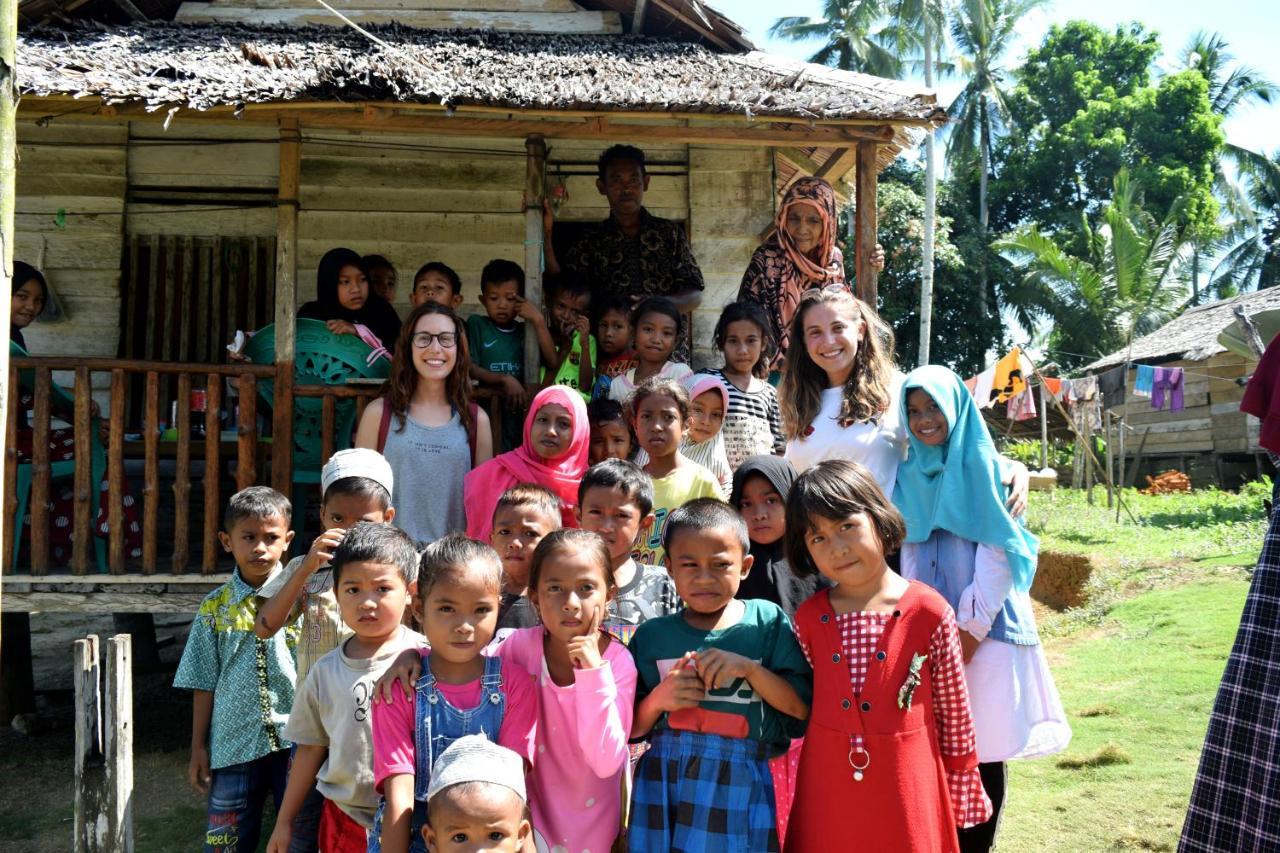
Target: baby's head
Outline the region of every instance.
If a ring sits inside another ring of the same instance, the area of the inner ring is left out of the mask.
[[[291,504],[285,496],[267,486],[252,486],[234,494],[228,502],[219,539],[225,551],[232,554],[242,579],[254,588],[261,586],[281,559],[294,535],[291,529]]]
[[[670,457],[677,453],[681,442],[684,437],[690,412],[689,394],[681,383],[654,375],[635,389],[628,401],[634,433],[640,445],[652,459]]]
[[[409,591],[417,576],[418,555],[410,538],[403,531],[384,523],[359,521],[349,529],[336,550],[331,561],[334,593],[344,622],[356,635],[366,638],[391,637],[398,631],[410,599]]]
[[[614,568],[623,564],[629,556],[642,530],[651,525],[654,519],[652,513],[654,494],[651,477],[634,463],[619,459],[609,459],[592,466],[585,474],[579,488],[579,522],[582,529],[593,532],[601,537],[609,551]]]
[[[481,300],[488,317],[500,328],[510,328],[515,322],[521,302],[525,293],[525,274],[522,268],[513,261],[501,259],[493,259],[483,268],[481,276]]]
[[[688,436],[691,442],[700,443],[711,440],[720,432],[729,404],[728,391],[722,382],[715,376],[708,374],[692,374],[683,380],[690,399],[688,426]]]
[[[394,518],[395,512],[391,505],[394,477],[390,465],[382,454],[368,448],[352,448],[336,452],[323,467],[321,474],[322,498],[320,510],[322,529],[349,528],[358,521],[390,523]]]
[[[490,641],[496,630],[502,582],[502,568],[497,553],[484,543],[454,534],[433,542],[422,553],[418,570],[418,592],[415,602],[416,614],[434,654],[440,654],[451,663],[465,663],[473,660]]]
[[[722,611],[736,595],[741,582],[749,573],[753,560],[749,553],[749,540],[746,526],[742,518],[728,503],[710,498],[699,498],[685,504],[669,514],[663,533],[666,564],[680,598],[689,609],[699,614],[708,615]]]
[[[523,759],[513,751],[493,743],[482,735],[468,735],[456,740],[442,752],[433,767],[427,793],[427,821],[422,830],[425,843],[430,853],[460,853],[464,851],[492,851],[496,853],[514,853],[521,850],[532,830],[526,795]]]
[[[562,527],[562,502],[558,496],[544,487],[524,482],[508,489],[499,497],[493,515],[490,543],[501,558],[506,590],[517,592],[524,590],[529,582],[530,560],[539,542],[550,533]]]
[[[607,459],[628,459],[631,455],[634,443],[628,418],[621,403],[608,398],[600,398],[591,402],[587,408],[591,430],[589,450],[589,463],[594,465]]]
[[[462,303],[462,284],[459,275],[449,266],[440,262],[429,262],[421,267],[416,273],[411,294],[411,303],[414,308],[427,302],[432,302],[456,310]]]
[[[631,345],[633,327],[631,317],[631,306],[628,297],[615,293],[601,298],[595,307],[597,343],[601,354],[608,357],[616,356],[626,351]]]

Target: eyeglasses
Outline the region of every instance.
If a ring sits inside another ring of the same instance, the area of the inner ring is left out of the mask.
[[[436,334],[423,332],[413,334],[412,341],[413,346],[417,349],[427,349],[434,343],[438,342],[441,347],[445,349],[451,349],[455,347],[457,343],[457,335],[452,332],[445,332]]]
[[[816,299],[820,298],[824,296],[841,294],[853,296],[847,284],[841,283],[834,283],[819,287],[809,288],[801,293],[801,300]]]

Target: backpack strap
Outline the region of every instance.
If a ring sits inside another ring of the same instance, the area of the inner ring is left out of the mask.
[[[469,401],[468,406],[469,420],[467,428],[467,435],[470,453],[471,466],[473,470],[476,466],[477,446],[478,412],[478,404],[474,401]]]
[[[376,448],[378,453],[383,453],[389,432],[392,414],[389,398],[384,396],[382,399],[383,404],[377,439]]]

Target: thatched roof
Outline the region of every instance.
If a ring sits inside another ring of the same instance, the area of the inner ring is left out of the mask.
[[[941,122],[946,116],[932,94],[907,84],[781,59],[758,52],[736,54],[715,52],[699,44],[642,37],[554,35],[488,31],[425,31],[390,25],[369,28],[387,47],[348,29],[228,24],[188,25],[157,23],[107,28],[75,23],[66,29],[40,27],[19,36],[19,85],[24,95],[94,97],[109,103],[144,103],[150,110],[177,106],[190,109],[297,101],[385,101],[494,106],[522,109],[705,113],[788,117],[803,120],[867,119],[889,123]]]
[[[1131,350],[1127,347],[1094,362],[1082,369],[1087,372],[1093,372],[1130,361],[1147,363],[1183,359],[1191,361],[1202,361],[1227,350],[1218,340],[1218,335],[1234,322],[1233,308],[1238,305],[1251,315],[1262,311],[1280,308],[1280,286],[1249,293],[1212,303],[1190,308],[1155,332],[1134,341]]]

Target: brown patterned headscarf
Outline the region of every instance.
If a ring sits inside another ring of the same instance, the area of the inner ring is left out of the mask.
[[[777,214],[775,237],[802,279],[807,282],[807,287],[820,287],[830,283],[835,283],[844,280],[843,265],[834,261],[832,250],[835,246],[835,232],[837,224],[836,198],[832,187],[823,179],[812,177],[803,177],[793,183],[786,193]],[[786,222],[791,209],[799,204],[806,204],[818,210],[823,222],[823,231],[818,243],[815,253],[820,262],[816,262],[807,254],[798,249],[786,228]]]

